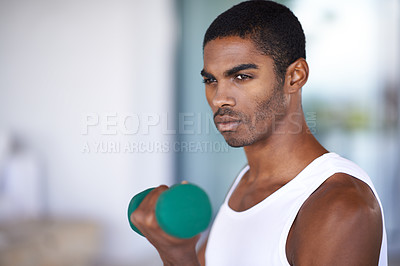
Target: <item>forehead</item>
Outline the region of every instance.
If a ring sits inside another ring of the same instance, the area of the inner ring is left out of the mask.
[[[273,68],[273,61],[271,57],[261,53],[250,39],[245,39],[235,36],[218,38],[207,43],[204,49],[204,68],[208,73],[218,72],[222,72],[235,66],[243,64],[253,63],[260,67]]]

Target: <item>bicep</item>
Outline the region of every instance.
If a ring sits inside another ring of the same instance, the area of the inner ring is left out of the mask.
[[[294,224],[290,245],[292,250],[291,257],[292,265],[377,265],[378,263],[381,243],[382,239],[382,220],[380,207],[372,193],[368,194],[358,194],[353,191],[339,191],[325,191],[322,196],[317,194],[313,201],[309,202],[303,206]]]
[[[345,219],[341,221],[327,222],[324,226],[317,225],[309,232],[305,232],[305,236],[300,241],[300,247],[294,257],[295,265],[377,265],[378,263],[381,240],[381,235],[376,228],[381,228],[376,221],[371,221],[377,219],[368,219],[357,221],[357,219]]]

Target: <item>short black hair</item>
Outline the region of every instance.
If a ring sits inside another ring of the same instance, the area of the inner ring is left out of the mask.
[[[306,58],[305,45],[305,36],[300,22],[290,9],[282,5],[272,1],[257,0],[243,2],[234,6],[218,16],[212,23],[207,30],[204,37],[203,46],[203,50],[208,42],[218,38],[233,36],[238,36],[242,38],[248,38],[252,40],[261,53],[273,57],[275,72],[280,82],[284,80],[287,68],[292,63],[300,58]]]

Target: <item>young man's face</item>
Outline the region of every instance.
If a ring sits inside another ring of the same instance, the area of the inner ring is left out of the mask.
[[[214,114],[214,123],[229,145],[236,147],[246,146],[267,138],[274,132],[275,123],[283,118],[286,112],[285,98],[282,85],[278,84],[274,70],[273,60],[269,56],[263,55],[256,48],[251,40],[238,37],[224,37],[208,42],[204,49],[204,67],[202,74],[205,84],[207,100]]]

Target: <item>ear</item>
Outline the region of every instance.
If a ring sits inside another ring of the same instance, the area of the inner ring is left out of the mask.
[[[288,67],[286,73],[285,80],[285,84],[286,92],[289,93],[294,93],[298,91],[304,86],[308,79],[309,71],[308,65],[305,59],[301,58],[299,58]]]

